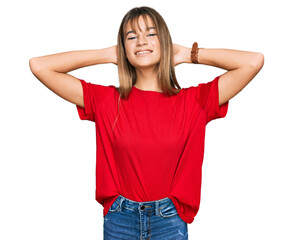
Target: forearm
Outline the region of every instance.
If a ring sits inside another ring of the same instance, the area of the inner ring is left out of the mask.
[[[243,51],[238,50],[226,49],[218,49],[200,48],[198,51],[198,63],[201,64],[213,66],[221,68],[227,70],[233,70],[245,66],[252,66],[257,65],[260,53]],[[187,48],[176,44],[174,44],[175,55],[176,53],[175,60],[176,64],[185,63],[192,63],[191,58],[191,48]]]
[[[111,63],[115,63],[116,59],[116,46],[107,48],[94,50],[81,50],[65,52],[49,55],[32,58],[31,60],[37,70],[47,69],[62,73],[66,73],[74,70],[80,68],[84,67],[98,64]]]
[[[245,66],[252,66],[258,63],[256,56],[260,53],[237,50],[227,49],[210,49],[202,48],[204,49],[199,49],[198,54],[198,63],[201,64],[213,66],[221,68],[227,70],[232,70]]]
[[[219,91],[219,106],[220,106],[228,101],[242,90],[256,75],[260,71],[263,66],[264,62],[264,55],[259,52],[250,52],[237,50],[225,49],[210,49],[202,48],[198,50],[197,59],[197,63],[218,67],[229,71],[222,74],[218,85]],[[173,60],[175,66],[182,63],[192,63],[191,56],[192,48],[183,47],[177,44],[173,44],[174,62]],[[192,56],[193,61],[195,61],[194,57]]]

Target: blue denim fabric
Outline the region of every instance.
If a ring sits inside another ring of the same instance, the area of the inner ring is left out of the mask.
[[[104,218],[104,222],[103,226],[104,230],[104,240],[188,240],[188,230],[187,223],[182,220],[177,213],[175,206],[170,198],[166,198],[155,201],[145,202],[138,202],[130,200],[120,195],[119,195],[112,205]]]

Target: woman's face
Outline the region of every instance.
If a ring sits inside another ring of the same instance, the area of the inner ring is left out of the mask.
[[[130,22],[127,23],[125,31],[125,48],[126,56],[131,65],[136,68],[147,69],[154,68],[160,61],[160,45],[159,40],[157,35],[157,31],[150,17],[147,15],[147,21],[149,28],[147,30],[147,26],[144,21],[143,16],[139,16],[138,21],[141,31],[138,29],[132,29]]]

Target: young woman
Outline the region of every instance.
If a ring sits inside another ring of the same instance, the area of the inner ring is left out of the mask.
[[[197,48],[197,42],[190,48],[173,44],[166,23],[158,12],[148,7],[132,8],[124,17],[119,30],[117,46],[96,50],[84,50],[67,52],[32,58],[30,62],[31,71],[42,83],[59,96],[76,105],[80,119],[95,122],[97,139],[96,180],[96,199],[104,208],[104,239],[165,239],[188,239],[187,223],[192,223],[199,209],[201,182],[201,170],[204,153],[205,125],[212,120],[225,117],[228,109],[228,101],[238,93],[253,79],[263,66],[264,56],[260,53],[223,49],[215,49]],[[180,88],[173,67],[182,63],[195,63],[215,66],[228,71],[211,81],[187,88]],[[113,63],[118,65],[120,87],[92,84],[67,73],[82,67],[104,63]]]

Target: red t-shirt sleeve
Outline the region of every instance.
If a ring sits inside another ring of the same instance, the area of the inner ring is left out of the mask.
[[[93,84],[89,82],[87,82],[81,79],[79,79],[81,82],[83,90],[84,108],[80,107],[81,106],[76,105],[79,116],[81,120],[87,120],[95,122],[96,120],[96,114],[98,106],[104,101],[105,101],[108,96],[110,96],[112,88],[116,88],[112,85],[108,86],[105,86],[97,84]]]
[[[219,118],[223,118],[226,116],[228,109],[228,105],[229,101],[228,101],[220,106],[219,105],[219,94],[218,83],[220,76],[219,76],[214,79],[214,80],[207,83],[203,83],[198,85],[197,100],[198,102],[206,113],[207,119],[207,123],[211,121],[212,120]]]

